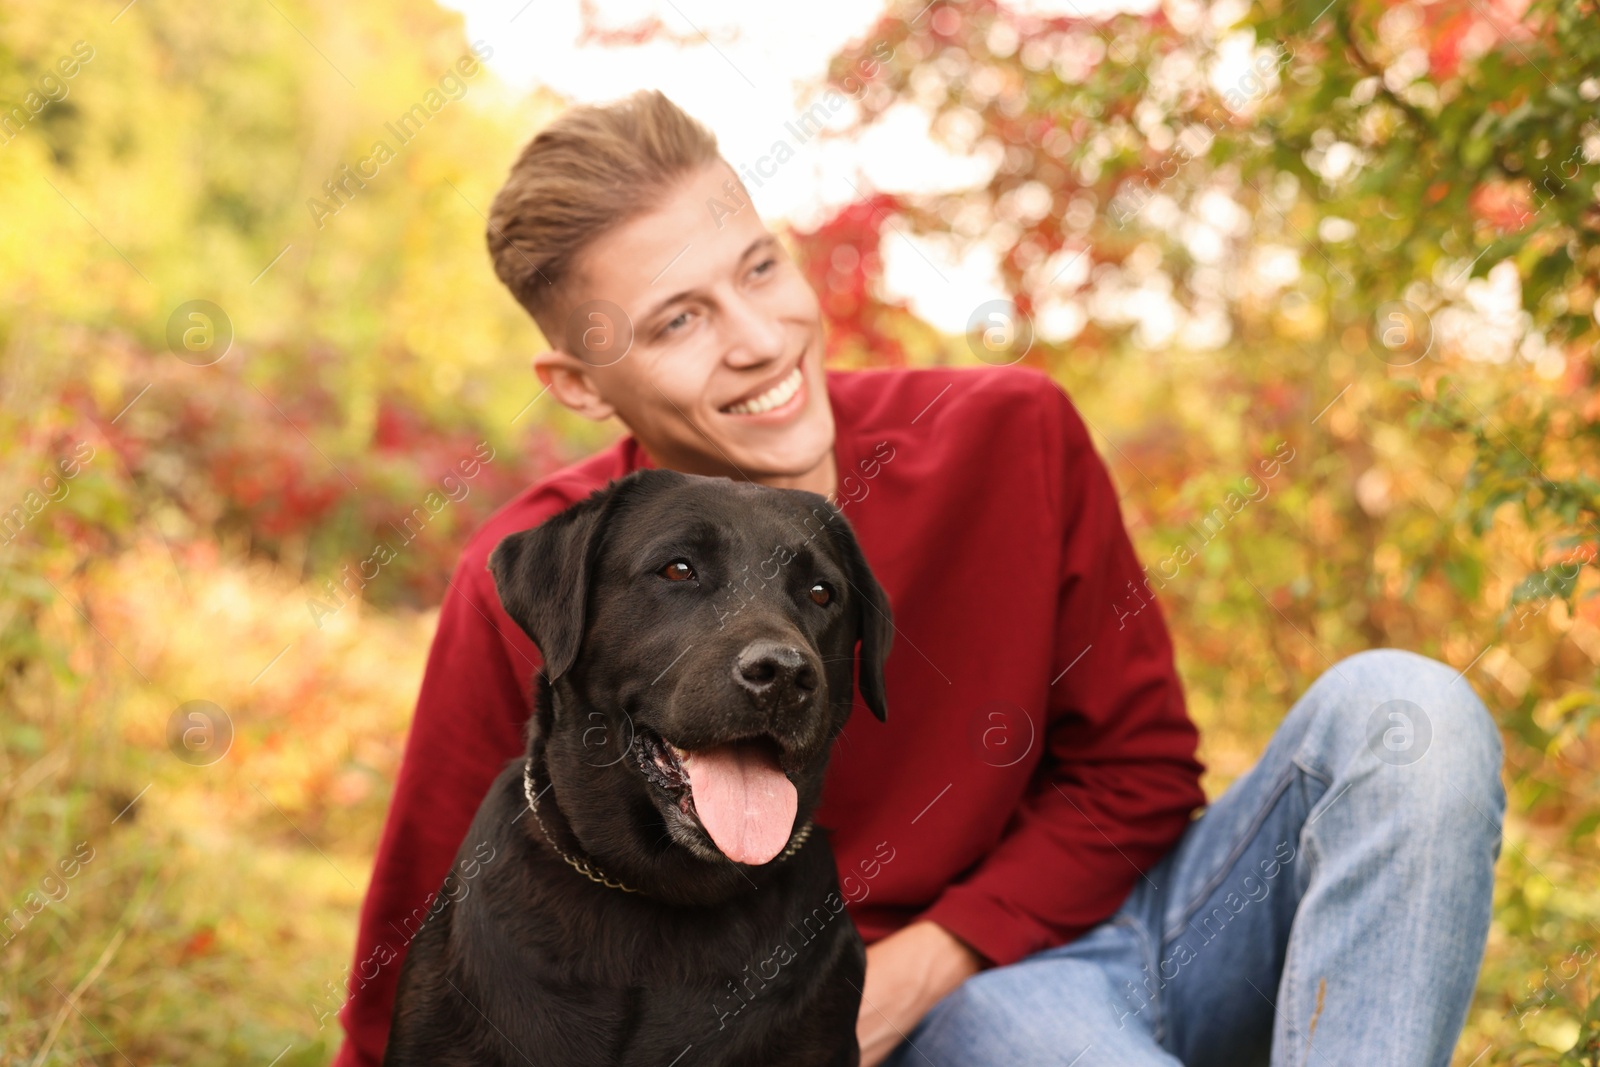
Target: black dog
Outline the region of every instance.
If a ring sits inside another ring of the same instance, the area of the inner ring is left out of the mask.
[[[544,659],[527,751],[495,780],[457,857],[474,879],[418,931],[401,972],[386,1065],[638,1065],[642,1067],[854,1067],[860,1060],[855,1032],[866,953],[844,906],[826,832],[812,825],[831,745],[851,712],[856,643],[862,701],[884,720],[883,667],[891,637],[889,606],[845,519],[820,495],[646,469],[620,479],[539,526],[504,538],[488,559],[503,606],[537,644]]]

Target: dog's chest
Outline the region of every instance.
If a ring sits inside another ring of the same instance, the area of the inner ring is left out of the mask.
[[[548,958],[538,1028],[571,1051],[586,1045],[585,1053],[570,1062],[614,1064],[618,1067],[738,1067],[787,1063],[831,1064],[845,1042],[853,1049],[855,1001],[851,995],[861,985],[861,948],[847,915],[824,906],[774,922],[746,915],[724,917],[724,922],[670,921],[629,929],[627,924],[614,924],[605,938],[588,939],[584,955],[572,956],[582,939],[561,938],[563,962]]]

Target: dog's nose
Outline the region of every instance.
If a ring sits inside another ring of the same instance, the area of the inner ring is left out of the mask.
[[[736,682],[756,699],[783,702],[792,695],[803,698],[815,691],[818,685],[818,671],[799,649],[770,640],[758,640],[746,646],[738,656],[734,673]]]

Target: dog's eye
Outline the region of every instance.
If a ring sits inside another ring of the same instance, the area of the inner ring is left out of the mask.
[[[670,581],[686,581],[695,579],[696,575],[691,565],[686,561],[681,559],[670,562],[657,572],[659,576]]]
[[[826,582],[819,581],[813,585],[809,591],[810,598],[818,605],[826,606],[830,603],[834,595],[834,591],[831,585]]]

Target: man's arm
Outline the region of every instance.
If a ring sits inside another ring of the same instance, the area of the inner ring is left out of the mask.
[[[938,1001],[986,965],[981,956],[938,924],[924,920],[912,923],[866,947],[867,965],[856,1032],[861,1054],[860,1067],[876,1067]]]
[[[1022,802],[999,843],[968,877],[947,889],[918,919],[934,921],[995,964],[1008,964],[1039,950],[1070,941],[1113,914],[1142,873],[1171,850],[1204,798],[1195,753],[1199,736],[1187,713],[1167,628],[1129,540],[1113,484],[1077,412],[1060,388],[1050,383],[1040,404],[1042,499],[1057,517],[1062,539],[1053,675],[1048,687],[1040,780]]]
[[[452,863],[485,793],[507,761],[522,752],[536,653],[506,642],[498,628],[499,605],[483,601],[492,588],[482,577],[483,554],[469,551],[461,557],[446,593],[361,917],[355,957],[349,976],[349,998],[338,1015],[347,1035],[335,1067],[379,1067],[386,1043],[397,982],[406,951]]]
[[[868,969],[858,1029],[864,1067],[878,1063],[944,995],[986,966],[1008,964],[1039,950],[1069,941],[1110,916],[1139,877],[1174,845],[1204,797],[1198,783],[1197,732],[1187,715],[1167,631],[1133,551],[1110,478],[1074,408],[1058,386],[1042,383],[1039,456],[1046,479],[1040,499],[1051,508],[1061,535],[1055,653],[1048,693],[1040,781],[1023,802],[1000,842],[969,876],[944,891],[914,922],[868,947]]]

